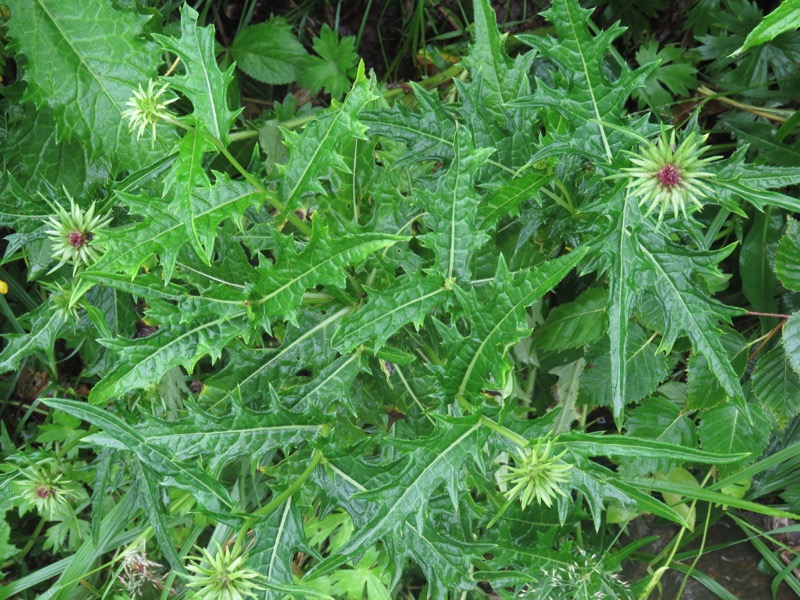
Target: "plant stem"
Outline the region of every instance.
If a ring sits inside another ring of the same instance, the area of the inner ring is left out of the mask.
[[[245,131],[234,132],[230,134],[230,138],[232,142],[239,141],[244,141],[250,139],[259,137],[259,132],[256,130],[243,130]]]
[[[656,570],[651,577],[643,593],[640,597],[647,598],[658,584],[664,574],[669,568],[680,546],[683,537],[688,527],[681,527],[678,535],[674,537],[652,562],[655,563],[668,552],[669,554],[666,558],[664,566]],[[699,486],[704,487],[713,474],[710,469]],[[696,510],[698,500],[694,498],[689,507],[689,515]],[[706,531],[704,531],[703,538],[703,544],[705,544],[705,539]]]
[[[529,440],[507,428],[501,425],[489,417],[481,416],[480,423],[484,426],[508,439],[513,442],[518,446],[523,448],[529,445]],[[475,412],[475,407],[462,396],[457,397],[460,408],[471,415]]]
[[[277,211],[275,218],[276,221],[280,220],[280,217],[284,217],[297,228],[300,232],[309,237],[311,236],[311,228],[294,214],[294,212],[286,210],[286,206],[271,193],[252,175],[244,168],[228,150],[220,140],[204,130],[200,130],[203,134],[242,176],[245,180],[258,190],[266,195],[266,199]]]
[[[783,109],[773,109],[751,105],[739,102],[726,97],[720,93],[716,92],[705,86],[700,85],[697,90],[699,94],[709,99],[713,99],[719,102],[758,116],[781,123],[787,122],[786,121],[795,111]]]
[[[776,317],[784,320],[788,319],[792,316],[790,314],[776,313],[772,313],[753,311],[747,311],[746,315],[755,316]]]
[[[235,551],[241,550],[239,546],[242,540],[246,539],[248,532],[255,522],[269,515],[273,512],[302,488],[306,481],[324,458],[322,453],[318,449],[314,449],[312,455],[311,460],[306,468],[292,483],[287,489],[273,497],[268,503],[253,513],[244,523],[241,527],[235,542]],[[322,435],[326,435],[327,431],[323,430]]]
[[[521,447],[526,447],[530,441],[525,438],[505,427],[499,424],[495,421],[482,415],[479,422],[486,427],[505,437]]]
[[[13,566],[16,563],[20,563],[23,559],[31,550],[38,539],[46,523],[46,519],[41,518],[25,546],[12,558],[0,565],[0,570]]]
[[[703,554],[707,541],[707,537],[711,515],[711,506],[710,503],[707,507],[707,512],[706,519],[701,539],[701,543],[696,556],[689,568],[683,580],[677,596],[679,598],[683,597],[683,593],[692,572],[695,568],[700,559]]]
[[[316,113],[312,113],[307,115],[283,122],[284,123],[279,123],[280,126],[287,129],[295,129],[304,125],[316,119]]]
[[[452,66],[432,76],[422,80],[418,84],[422,87],[428,89],[434,88],[458,76],[464,69],[458,65],[452,65]],[[390,99],[395,97],[404,95],[408,93],[405,86],[401,86],[387,91],[382,94],[385,99]]]
[[[285,490],[276,496],[267,504],[252,515],[251,520],[267,516],[290,497],[300,490],[307,479],[313,472],[323,459],[322,453],[316,448],[312,454],[312,458],[309,464],[300,476]]]

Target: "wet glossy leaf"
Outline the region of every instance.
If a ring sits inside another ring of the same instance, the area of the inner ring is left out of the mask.
[[[164,48],[174,53],[181,58],[181,63],[185,72],[181,75],[174,75],[168,80],[173,87],[187,96],[192,103],[194,110],[193,114],[209,133],[224,145],[228,145],[230,128],[239,111],[233,111],[228,107],[227,91],[232,79],[233,66],[223,72],[217,65],[214,44],[214,26],[197,27],[198,13],[187,4],[180,8],[181,18],[181,34],[179,38],[160,35],[154,36]]]
[[[800,377],[791,366],[785,351],[782,347],[775,347],[760,358],[752,375],[752,391],[759,399],[763,407],[767,409],[780,423],[785,425],[791,419],[800,413]]]
[[[800,291],[800,224],[794,219],[788,219],[786,225],[786,231],[779,241],[775,258],[775,272],[778,276],[785,287],[794,291]]]
[[[28,58],[25,74],[28,85],[25,99],[39,107],[49,106],[58,124],[58,135],[61,140],[74,138],[87,144],[90,157],[104,159],[114,172],[142,167],[158,155],[146,144],[141,144],[129,130],[127,121],[121,116],[134,90],[155,76],[159,61],[157,46],[141,36],[147,18],[130,11],[118,10],[109,3],[88,0],[64,3],[52,0],[15,1],[8,3],[12,15],[9,21],[9,33],[14,41],[13,47]]]
[[[194,464],[176,460],[170,451],[163,447],[152,445],[130,425],[104,409],[81,402],[71,400],[51,398],[47,400],[48,405],[86,421],[102,429],[105,437],[98,437],[98,442],[130,450],[150,470],[148,474],[154,477],[163,484],[175,486],[189,491],[207,508],[214,511],[233,508],[234,504],[227,491],[220,483]]]

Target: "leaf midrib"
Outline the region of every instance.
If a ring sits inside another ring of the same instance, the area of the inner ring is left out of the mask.
[[[447,448],[436,456],[414,479],[410,485],[407,485],[401,495],[387,508],[386,513],[370,530],[365,532],[361,535],[352,539],[347,545],[349,547],[357,546],[362,542],[359,538],[367,538],[376,531],[381,531],[383,526],[390,518],[395,510],[412,491],[417,491],[419,483],[423,478],[451,452],[458,448],[465,439],[481,427],[481,423],[477,422],[455,440],[449,444]]]
[[[316,159],[324,144],[332,134],[333,128],[338,122],[342,114],[343,109],[339,109],[337,113],[332,118],[328,128],[314,150],[313,154],[307,159],[305,168],[301,173],[295,185],[291,190],[288,197],[285,200],[286,205],[289,207],[298,189],[305,181],[307,176],[311,169],[311,166],[315,164]],[[315,123],[320,123],[320,120]]]
[[[75,56],[78,60],[79,64],[93,79],[111,104],[119,114],[122,120],[122,111],[119,105],[114,100],[105,86],[101,84],[101,80],[91,68],[87,64],[84,60],[83,56],[73,44],[71,40],[62,29],[52,13],[42,0],[36,0],[37,3],[50,20],[53,25],[70,48]]]
[[[612,155],[602,121],[592,82],[592,78],[589,72],[587,63],[580,42],[573,15],[571,10],[572,4],[566,1],[565,5],[566,11],[579,57],[581,61],[584,75],[586,79],[587,87],[590,94],[592,106],[604,146],[606,153],[607,161],[612,162]]]
[[[375,318],[370,320],[359,320],[359,326],[351,330],[346,334],[342,336],[342,343],[351,343],[346,340],[356,337],[356,334],[367,328],[371,327],[375,324],[385,319],[386,317],[424,300],[448,290],[443,286],[438,289],[430,293],[415,297],[414,299],[396,306],[388,311],[382,312]],[[343,348],[346,346],[340,346]]]
[[[202,212],[198,213],[195,218],[198,219],[202,218],[239,201],[249,196],[253,196],[266,193],[258,190],[252,190],[246,193],[239,194],[227,201],[217,204]],[[163,230],[147,242],[152,243],[182,227],[185,224],[169,212],[165,213],[178,221],[175,225]],[[134,253],[138,249],[137,245],[128,250],[116,255],[112,264],[118,264],[123,261],[130,254]],[[136,224],[143,223],[143,221]]]
[[[184,467],[181,463],[175,461],[160,450],[158,446],[153,446],[146,441],[148,440],[125,422],[115,417],[120,423],[116,423],[101,413],[96,406],[80,406],[76,412],[83,412],[93,416],[97,420],[104,422],[113,429],[118,429],[131,438],[161,458],[167,463],[172,465],[179,471],[185,474],[198,483],[209,493],[216,498],[230,509],[234,508],[224,498],[220,498],[218,494],[212,489],[207,486],[203,480],[198,478]],[[133,452],[139,456],[137,452],[127,444],[109,434],[112,438],[126,446]],[[107,432],[109,427],[102,427]],[[84,419],[91,423],[90,419]],[[70,400],[70,405],[74,402]]]
[[[220,438],[248,434],[293,431],[317,430],[324,426],[321,424],[311,424],[307,425],[298,425],[264,426],[239,429],[210,429],[205,431],[152,435],[144,437],[152,443],[162,444],[171,447],[170,440],[176,438],[186,439],[201,438],[211,435]],[[219,423],[217,424],[222,426],[225,424]]]
[[[309,277],[315,272],[333,262],[335,267],[341,267],[341,265],[336,265],[334,261],[339,260],[341,256],[345,254],[373,244],[377,246],[376,250],[386,245],[390,245],[397,240],[381,239],[371,239],[340,250],[334,254],[327,255],[325,259],[315,264],[310,268],[283,284],[267,295],[251,302],[251,306],[257,306],[268,301],[292,286],[304,278]],[[313,260],[313,256],[309,256],[309,260]]]
[[[101,391],[100,400],[105,400],[109,396],[108,391],[103,389],[103,386],[113,390],[138,370],[141,365],[157,356],[163,351],[169,349],[180,341],[189,336],[209,328],[237,318],[245,315],[246,311],[240,311],[229,316],[223,317],[210,322],[190,329],[178,336],[155,348],[142,359],[132,365],[125,365],[129,368],[116,380],[112,379],[106,387],[102,385],[105,380],[101,380],[94,389],[99,387]],[[92,399],[95,403],[98,400]]]
[[[348,313],[354,311],[353,307],[347,307],[343,308],[303,334],[284,348],[282,347],[276,354],[246,377],[239,382],[237,389],[239,389],[269,366],[279,358],[294,347],[307,339],[317,332],[328,327],[333,322],[341,318]],[[209,412],[218,406],[225,399],[232,397],[233,390],[228,390],[221,398],[208,409]]]
[[[703,333],[702,326],[696,319],[692,311],[685,302],[681,291],[676,287],[668,273],[666,272],[651,253],[642,245],[641,250],[647,256],[652,267],[667,283],[669,287],[673,292],[673,296],[681,307],[685,316],[693,326],[693,331],[686,329],[687,333],[696,335],[698,340],[702,340],[703,351],[706,355],[706,359],[713,363],[713,367],[730,376],[727,372],[730,368],[726,369],[726,365],[719,360],[716,354]],[[717,378],[729,394],[734,398],[737,392],[729,384],[726,377],[724,382],[717,374]]]

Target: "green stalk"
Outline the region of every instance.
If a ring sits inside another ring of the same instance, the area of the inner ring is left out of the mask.
[[[480,424],[508,439],[523,449],[529,445],[529,440],[521,436],[515,432],[501,425],[489,417],[480,416]],[[467,413],[474,414],[475,410],[474,406],[462,396],[458,396],[457,399],[460,407]]]
[[[0,570],[8,568],[12,566],[16,563],[22,564],[22,560],[31,550],[38,539],[47,521],[43,518],[41,518],[25,546],[12,558],[0,565]]]
[[[656,570],[652,575],[643,592],[639,597],[647,599],[659,583],[663,576],[670,567],[679,548],[684,535],[688,529],[682,526],[677,536],[673,537],[667,545],[651,563],[656,563],[667,554],[664,565]],[[710,469],[699,486],[704,487],[711,477],[712,472]],[[690,511],[695,511],[698,500],[695,498],[690,505]],[[706,533],[704,530],[703,540],[704,545]]]
[[[480,421],[481,424],[491,430],[505,437],[520,447],[523,448],[529,444],[529,440],[525,438],[505,427],[499,424],[495,421],[485,416],[481,416]]]
[[[446,82],[451,80],[463,72],[465,70],[459,65],[452,65],[452,66],[432,76],[417,82],[420,86],[426,89],[433,89]],[[388,90],[382,94],[385,99],[391,99],[399,96],[403,96],[408,93],[406,87],[399,87]]]
[[[309,464],[300,476],[285,490],[273,498],[270,502],[254,513],[248,521],[250,524],[257,519],[267,516],[275,510],[289,498],[302,488],[306,481],[323,459],[323,455],[319,450],[315,449],[312,454],[312,458]]]
[[[244,523],[240,529],[235,541],[233,552],[236,554],[241,551],[241,542],[247,538],[247,533],[257,521],[269,515],[273,512],[302,488],[306,481],[324,458],[322,454],[318,449],[314,449],[311,460],[306,468],[288,488],[275,496],[265,505],[252,514]],[[326,427],[323,429],[322,436],[326,435],[330,429]]]
[[[204,135],[241,175],[249,183],[258,190],[265,194],[266,200],[279,212],[275,216],[276,220],[279,220],[281,216],[285,218],[305,235],[310,237],[311,233],[310,227],[296,216],[292,211],[287,212],[285,205],[272,194],[254,177],[244,168],[220,141],[209,133],[201,130]]]

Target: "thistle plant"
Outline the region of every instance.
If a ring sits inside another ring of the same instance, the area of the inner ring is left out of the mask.
[[[186,587],[193,590],[192,598],[199,600],[241,600],[258,597],[255,592],[262,589],[254,580],[261,578],[260,574],[244,565],[245,555],[236,550],[235,545],[221,547],[215,542],[217,546],[217,552],[213,554],[204,548],[197,548],[201,554],[189,557],[190,564],[185,568],[192,573],[184,576],[186,580]]]
[[[67,194],[70,204],[70,210],[66,211],[63,207],[48,201],[57,214],[48,217],[47,223],[50,227],[45,232],[52,245],[52,257],[59,262],[49,272],[54,272],[65,264],[73,264],[73,275],[81,265],[88,266],[95,262],[100,256],[100,252],[94,240],[97,232],[107,227],[112,219],[110,215],[95,214],[95,202],[85,211],[75,203],[72,197]]]
[[[284,19],[233,28],[221,54],[218,34],[189,3],[145,17],[131,1],[77,0],[67,3],[0,0],[11,12],[2,19],[8,92],[0,104],[0,229],[9,236],[0,275],[11,286],[0,300],[0,572],[10,596],[28,600],[56,589],[60,598],[121,588],[118,576],[150,597],[162,572],[141,553],[106,569],[93,559],[142,538],[154,561],[178,567],[196,537],[207,550],[192,550],[183,576],[163,577],[161,597],[234,600],[269,596],[440,599],[524,587],[530,598],[621,598],[613,555],[644,559],[620,548],[618,509],[688,528],[686,513],[666,503],[659,476],[689,465],[704,483],[687,490],[685,499],[751,510],[755,505],[716,490],[774,446],[770,437],[800,417],[800,314],[797,309],[800,200],[777,190],[800,184],[798,168],[774,166],[773,157],[740,146],[725,163],[713,163],[703,134],[713,127],[722,143],[725,129],[705,110],[689,130],[658,129],[658,115],[629,112],[631,92],[657,70],[655,63],[632,70],[613,45],[621,27],[594,34],[598,22],[579,0],[549,2],[546,29],[518,33],[511,57],[489,0],[474,0],[474,39],[454,66],[441,61],[433,78],[390,89],[362,65],[342,102],[291,93],[335,73],[348,79],[356,42],[328,30],[309,55]],[[62,188],[100,190],[115,203],[113,227],[102,202],[64,200],[43,228],[32,195]],[[46,395],[18,384],[18,372],[45,362],[52,381]],[[46,540],[27,543],[42,521],[13,514],[22,503],[45,514],[76,514],[39,530]],[[702,222],[678,219],[717,199],[724,209]],[[41,276],[56,263],[75,265],[76,277]],[[59,460],[23,475],[3,464],[44,464],[43,456]],[[666,554],[648,558],[647,573],[667,573]],[[229,547],[218,535],[232,526],[241,532]],[[592,425],[607,410],[618,430]],[[79,495],[85,486],[95,500],[90,511]],[[263,79],[244,80],[248,63]],[[275,47],[286,60],[268,61]],[[775,344],[760,344],[771,328]]]
[[[147,128],[151,128],[153,145],[155,143],[157,133],[156,126],[161,121],[166,121],[174,124],[178,124],[167,108],[169,104],[176,102],[177,98],[166,99],[162,98],[169,86],[165,84],[156,91],[155,86],[155,81],[151,79],[148,83],[146,91],[139,85],[138,91],[134,90],[133,95],[125,104],[130,107],[121,114],[128,120],[131,131],[136,132],[137,140],[141,138]]]
[[[48,520],[64,519],[72,514],[72,504],[76,501],[85,497],[86,493],[80,484],[67,479],[54,462],[38,465],[31,465],[20,470],[19,477],[14,480],[12,486],[14,494],[13,499],[19,508],[20,514],[24,514],[34,508],[39,515]]]
[[[703,167],[720,158],[716,156],[701,158],[709,149],[703,145],[708,136],[691,132],[676,146],[676,131],[672,130],[668,136],[665,130],[657,141],[641,148],[638,154],[630,153],[631,161],[635,166],[623,169],[622,177],[627,177],[629,194],[637,198],[640,206],[647,206],[646,218],[658,209],[658,223],[661,223],[666,212],[671,208],[675,219],[681,214],[688,219],[687,205],[702,209],[702,200],[714,192],[705,180],[713,177],[712,173],[703,171]]]
[[[523,450],[520,456],[515,457],[515,466],[509,466],[507,472],[499,476],[500,483],[508,484],[512,486],[505,494],[506,499],[511,500],[519,496],[523,510],[535,499],[539,503],[551,507],[554,499],[558,496],[567,496],[562,486],[569,481],[569,472],[573,467],[561,460],[566,451],[556,456],[552,455],[552,438],[544,442],[544,438],[540,438],[535,446]]]

